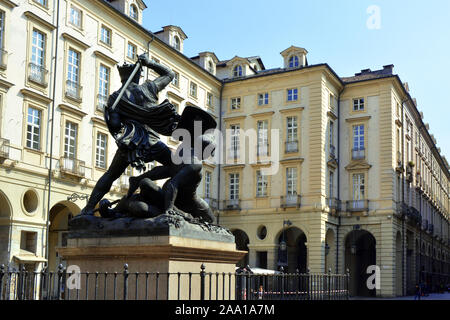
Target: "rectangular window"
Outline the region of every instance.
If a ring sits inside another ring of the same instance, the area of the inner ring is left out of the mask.
[[[364,158],[365,143],[364,140],[364,125],[357,125],[353,126],[353,159],[359,159]]]
[[[76,159],[77,143],[77,134],[78,128],[77,124],[67,121],[65,127],[64,151],[64,157],[70,159]]]
[[[47,8],[48,6],[48,0],[34,0],[34,2],[35,2],[42,6]]]
[[[205,198],[211,198],[211,172],[207,171],[205,171]]]
[[[179,87],[179,74],[178,72],[174,72],[174,77],[172,81],[172,83],[175,87]]]
[[[363,200],[365,199],[365,179],[364,174],[353,174],[353,199],[354,201]]]
[[[30,64],[30,80],[41,84],[45,84],[45,49],[46,39],[45,34],[35,29],[33,30],[32,39],[31,61]]]
[[[80,64],[80,53],[77,52],[69,48],[68,55],[68,60],[67,83],[67,92],[70,96],[75,98],[79,98],[80,94],[79,80]]]
[[[99,72],[98,102],[98,106],[101,111],[106,106],[109,93],[110,72],[109,68],[103,65],[100,65]]]
[[[241,98],[239,97],[235,97],[237,98],[232,98],[231,101],[231,110],[235,110],[240,109],[241,103]]]
[[[262,120],[257,122],[257,133],[258,141],[257,146],[258,150],[258,156],[267,156],[268,154],[268,120]]]
[[[286,136],[286,151],[287,153],[292,152],[297,152],[298,150],[298,132],[297,117],[295,116],[290,116],[292,117],[287,117]]]
[[[70,13],[69,20],[70,24],[79,28],[81,28],[82,24],[82,14],[81,10],[77,8],[72,5],[70,9]]]
[[[268,105],[269,103],[269,94],[267,93],[260,93],[262,94],[258,94],[258,104],[259,106]]]
[[[197,84],[193,82],[190,82],[190,96],[195,97],[193,98],[197,98]]]
[[[267,195],[267,190],[268,182],[267,175],[263,175],[261,171],[262,170],[257,170],[256,175],[257,180],[256,197],[266,197]]]
[[[233,174],[229,174],[230,196],[230,200],[235,200],[239,199],[239,174],[237,173],[231,173]]]
[[[286,168],[286,204],[293,204],[297,203],[297,168],[295,167],[289,167],[291,168]]]
[[[110,29],[102,25],[101,29],[100,40],[100,41],[109,46],[111,45],[112,41],[111,33],[112,33]]]
[[[329,197],[332,198],[333,198],[334,190],[334,173],[330,171],[329,176]]]
[[[298,99],[298,89],[296,88],[294,89],[288,89],[287,92],[287,101],[297,101]]]
[[[0,11],[0,58],[2,54],[3,56],[3,52],[1,51],[4,47],[4,43],[5,25],[5,12],[1,10]],[[0,63],[1,62],[4,60],[0,59]]]
[[[353,111],[360,111],[364,110],[364,98],[360,98],[356,99],[353,99]]]
[[[107,135],[102,133],[97,133],[96,148],[96,167],[106,169],[106,163],[107,143]]]
[[[135,60],[137,56],[137,47],[134,45],[130,43],[128,43],[127,50],[127,57],[132,60]]]
[[[41,111],[31,107],[29,107],[27,117],[27,132],[26,147],[36,150],[40,150],[41,118]]]
[[[240,132],[240,126],[238,125],[232,125],[230,126],[231,132],[231,148],[229,153],[231,158],[233,158],[235,159],[239,157],[239,146],[240,142],[239,138]]]
[[[206,105],[209,107],[213,107],[213,96],[212,94],[208,92],[207,95],[206,101]]]

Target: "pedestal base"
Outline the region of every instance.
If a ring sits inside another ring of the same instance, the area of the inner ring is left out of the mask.
[[[77,265],[82,274],[80,292],[85,296],[81,298],[124,299],[124,288],[127,289],[126,299],[201,299],[202,284],[206,299],[216,299],[216,292],[219,299],[234,299],[235,277],[235,264],[247,253],[235,249],[234,238],[227,230],[217,226],[205,227],[184,222],[174,225],[166,223],[166,228],[159,227],[158,235],[151,235],[151,228],[142,228],[142,220],[117,219],[122,221],[110,221],[90,216],[83,223],[77,222],[71,229],[68,236],[67,246],[56,249],[66,262],[68,266]],[[121,228],[122,224],[128,224],[128,234]],[[124,276],[124,264],[128,264],[128,274]],[[201,277],[202,263],[205,267],[203,281]],[[86,272],[90,273],[86,282]],[[155,223],[145,220],[147,224]],[[185,232],[186,237],[181,236]]]

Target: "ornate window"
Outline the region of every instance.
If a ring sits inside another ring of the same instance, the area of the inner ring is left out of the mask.
[[[138,11],[137,7],[133,4],[131,5],[130,6],[129,11],[129,15],[133,20],[138,21]]]
[[[179,37],[178,36],[174,36],[173,39],[173,46],[176,50],[180,51],[181,47],[181,42]]]

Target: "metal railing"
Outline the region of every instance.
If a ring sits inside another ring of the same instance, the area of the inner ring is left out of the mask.
[[[369,209],[369,201],[366,199],[362,200],[351,200],[347,201],[347,211],[351,212],[355,212],[368,211]]]
[[[126,263],[122,271],[116,272],[82,272],[76,273],[68,272],[61,264],[56,272],[51,272],[44,268],[41,272],[35,271],[28,271],[23,267],[18,270],[6,268],[3,264],[0,268],[0,300],[349,300],[349,271],[345,274],[331,274],[299,273],[253,274],[245,269],[230,273],[207,272],[205,266],[201,265],[201,269],[198,273],[188,272],[165,273],[155,272],[131,272]]]
[[[223,203],[223,210],[240,210],[240,199],[231,199],[227,200],[224,200]]]
[[[294,195],[290,195],[282,196],[280,198],[280,207],[282,208],[295,207],[299,208],[301,203],[301,196],[296,194],[292,194]]]
[[[62,173],[68,174],[80,177],[84,177],[85,175],[85,161],[80,160],[67,157],[61,157],[60,160],[60,169]]]
[[[290,141],[286,141],[285,144],[285,153],[289,153],[298,152],[298,140],[292,140]]]
[[[66,83],[66,88],[65,95],[70,98],[77,100],[81,100],[82,94],[82,86],[80,86],[78,82],[70,81],[72,80],[67,80]]]
[[[98,94],[97,97],[97,111],[103,112],[105,107],[107,104],[108,96],[102,95],[103,94]]]
[[[355,160],[360,160],[365,159],[365,148],[355,148],[357,149],[352,149],[352,159]]]
[[[43,67],[43,66],[35,64],[31,62],[30,64],[29,62],[29,70],[28,79],[33,82],[43,86],[47,86],[48,84],[48,70]]]
[[[0,138],[0,158],[3,159],[7,159],[9,158],[10,148],[10,139]]]
[[[5,50],[1,48],[0,49],[0,68],[5,69],[6,69],[7,65],[8,52]]]
[[[336,213],[340,211],[341,211],[341,201],[339,199],[335,198],[328,198],[326,199],[327,203],[328,208],[329,207],[332,212]]]

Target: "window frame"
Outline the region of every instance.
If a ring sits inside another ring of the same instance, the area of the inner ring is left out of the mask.
[[[33,105],[28,105],[26,108],[27,112],[26,114],[26,118],[25,137],[24,135],[25,143],[25,147],[28,149],[36,151],[41,151],[42,149],[42,129],[43,111],[42,109]],[[33,144],[37,142],[33,139],[29,140],[28,138],[28,134],[30,133],[32,138],[35,134],[34,130],[29,131],[30,124],[33,130],[36,126],[36,124],[32,123],[29,122],[30,112],[29,114],[30,109],[36,110],[39,115],[38,134],[38,146],[36,149]],[[30,145],[28,144],[29,142],[30,140]]]
[[[286,103],[295,103],[299,101],[299,91],[301,91],[297,88],[290,88],[286,89]],[[290,91],[292,91],[292,94],[290,94]]]
[[[241,103],[242,101],[241,97],[234,97],[230,99],[230,111],[236,111],[241,109]]]
[[[352,111],[353,113],[360,112],[364,112],[365,110],[365,97],[359,97],[357,98],[353,98],[352,101]],[[357,110],[355,110],[355,102],[357,102],[356,107],[357,105]]]
[[[194,81],[190,81],[189,86],[189,96],[192,98],[197,99],[198,97],[198,85]]]
[[[95,155],[95,168],[99,169],[106,170],[107,166],[108,150],[108,134],[105,133],[101,131],[97,130],[96,133]],[[104,156],[104,166],[99,165],[99,159],[102,155],[101,154],[102,149],[104,153],[103,158]],[[104,147],[100,146],[99,145],[99,136],[104,136],[105,138],[104,143]]]

